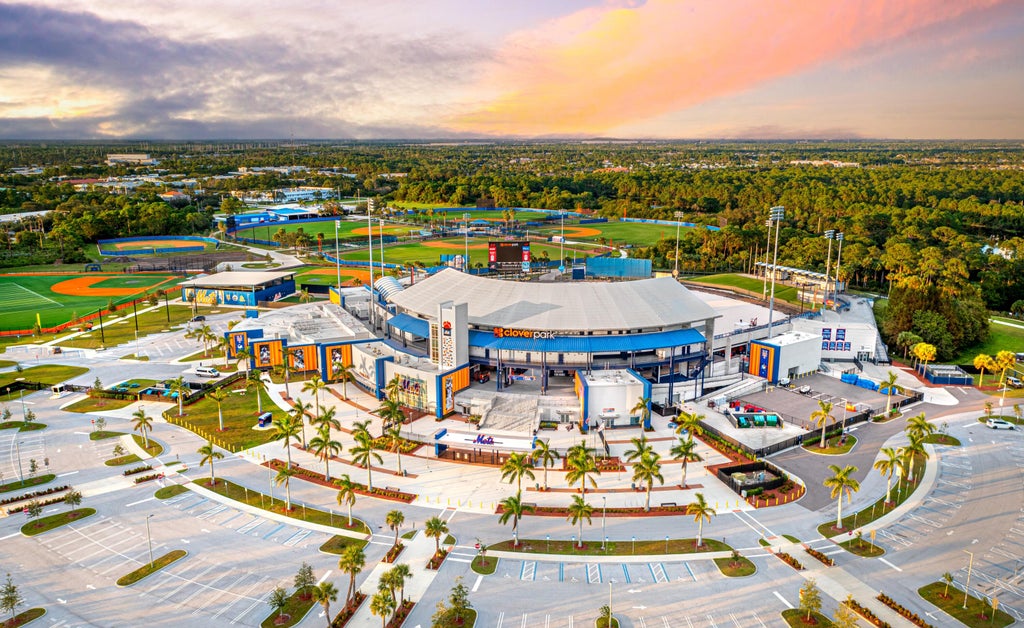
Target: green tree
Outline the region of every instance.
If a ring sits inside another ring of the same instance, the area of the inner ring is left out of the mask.
[[[222,388],[218,388],[206,393],[206,397],[212,400],[217,404],[218,414],[218,422],[219,426],[218,431],[224,431],[222,405],[227,398],[230,392]]]
[[[79,506],[82,502],[83,497],[81,492],[77,490],[72,490],[64,496],[64,502],[72,511]]]
[[[327,627],[331,628],[332,623],[330,611],[330,604],[337,601],[338,592],[335,586],[329,581],[323,581],[315,586],[312,591],[312,598],[314,602],[318,603],[323,607],[325,615],[327,619]]]
[[[710,522],[711,518],[717,514],[715,510],[707,502],[702,493],[695,493],[695,501],[687,504],[686,514],[693,516],[698,525],[698,535],[695,548],[703,545],[702,532],[702,528],[705,521]]]
[[[320,396],[322,391],[327,388],[327,385],[319,376],[315,376],[303,384],[302,391],[304,393],[309,393],[313,396],[315,404],[315,415],[318,420],[320,416]]]
[[[277,612],[279,618],[283,616],[283,610],[287,607],[289,599],[289,594],[285,589],[279,586],[275,588],[272,592],[268,602],[272,609]]]
[[[906,422],[905,432],[909,435],[914,435],[922,439],[935,433],[936,429],[935,425],[927,421],[925,414],[923,412],[918,415],[908,418]]]
[[[585,499],[586,485],[588,480],[593,488],[597,488],[596,480],[591,476],[600,475],[600,471],[597,466],[596,458],[591,450],[581,444],[571,448],[567,453],[566,462],[569,469],[565,476],[566,482],[571,486],[578,481],[580,484],[581,492]]]
[[[831,414],[833,407],[832,403],[819,400],[818,403],[819,409],[813,412],[810,417],[811,421],[821,427],[821,431],[820,448],[825,448],[826,445],[825,440],[826,428],[829,422],[835,423],[835,417]]]
[[[973,365],[980,373],[979,386],[983,386],[985,370],[988,369],[993,360],[992,357],[986,354],[977,354],[973,360]]]
[[[412,577],[411,569],[408,564],[404,563],[397,564],[389,571],[393,573],[394,582],[397,586],[399,594],[399,606],[403,606],[405,604],[404,589],[408,580]]]
[[[366,558],[363,549],[357,545],[350,545],[345,548],[339,560],[339,570],[350,575],[350,581],[346,596],[346,604],[350,603],[357,591],[355,581],[357,575],[364,569],[366,562]]]
[[[848,501],[852,500],[852,493],[859,491],[860,486],[858,481],[852,477],[852,474],[857,472],[858,468],[849,464],[842,468],[834,464],[827,467],[834,474],[823,481],[823,485],[831,490],[830,494],[831,498],[837,499],[837,512],[836,529],[842,529],[842,497],[845,495]]]
[[[637,402],[631,409],[630,413],[639,416],[641,425],[646,426],[650,417],[650,405],[651,399],[648,397],[639,397]]]
[[[286,492],[286,511],[291,512],[290,491],[290,481],[296,472],[294,468],[289,467],[279,469],[274,478],[275,485],[284,485]]]
[[[653,446],[650,444],[645,435],[642,434],[640,437],[635,437],[630,440],[632,448],[625,451],[624,456],[625,461],[632,462],[639,460],[653,452]]]
[[[286,454],[288,468],[292,467],[290,442],[298,436],[299,427],[291,416],[285,415],[279,420],[273,423],[274,431],[273,440],[278,441],[283,441]]]
[[[681,411],[676,419],[676,433],[678,434],[685,431],[688,435],[688,439],[692,441],[695,435],[700,436],[703,432],[703,422],[706,417],[695,412]]]
[[[949,597],[948,592],[949,586],[953,583],[954,579],[953,575],[947,571],[942,576],[942,580],[945,584],[943,598],[948,599]]]
[[[457,576],[453,587],[449,596],[449,602],[454,613],[456,621],[461,621],[464,614],[473,607],[469,600],[469,591],[462,581],[462,576]]]
[[[356,501],[356,485],[350,478],[348,474],[344,474],[339,479],[334,482],[338,489],[336,498],[339,505],[346,505],[348,513],[348,527],[353,527],[352,516],[352,507]]]
[[[382,401],[380,406],[373,411],[382,419],[382,426],[381,433],[382,437],[390,427],[394,425],[400,425],[404,423],[406,418],[401,406],[398,401],[386,398]]]
[[[525,476],[532,480],[536,477],[532,471],[533,465],[528,454],[524,453],[511,453],[500,469],[502,474],[501,479],[510,483],[515,481],[517,485],[517,493],[521,491],[521,480]]]
[[[307,563],[304,560],[294,578],[294,584],[297,593],[304,599],[309,599],[312,595],[312,590],[316,583],[316,579],[312,567]]]
[[[394,545],[398,546],[398,535],[400,527],[402,526],[405,520],[404,512],[395,509],[388,512],[385,518],[385,522],[389,529],[393,530],[395,534]]]
[[[835,628],[858,628],[859,615],[853,609],[852,605],[853,599],[852,594],[848,594],[846,599],[839,604],[833,619],[833,624]]]
[[[582,525],[584,520],[590,525],[593,512],[593,506],[585,501],[584,497],[574,494],[572,503],[568,506],[567,511],[568,515],[567,519],[573,525],[578,525],[579,538],[578,545],[579,549],[583,547]]]
[[[12,580],[10,573],[7,573],[5,582],[2,588],[0,588],[0,610],[11,613],[11,622],[13,624],[17,608],[24,604],[24,599],[19,590]]]
[[[433,516],[425,521],[425,535],[429,538],[435,539],[435,555],[440,554],[440,540],[448,534],[449,530],[446,522],[437,516]]]
[[[519,547],[518,534],[518,524],[522,517],[525,513],[535,511],[534,507],[523,502],[521,498],[521,492],[517,491],[516,495],[507,497],[500,502],[502,508],[502,512],[499,516],[499,523],[505,525],[510,519],[512,522],[514,542],[514,547]]]
[[[900,454],[897,450],[891,447],[884,447],[880,449],[880,453],[883,457],[875,461],[873,467],[887,478],[886,503],[891,502],[890,496],[891,494],[891,482],[893,476],[899,468]]]
[[[548,491],[548,468],[554,465],[556,461],[560,460],[560,454],[554,449],[550,447],[549,441],[537,439],[535,446],[531,454],[534,461],[539,461],[544,469],[544,490]]]
[[[335,380],[341,382],[343,386],[343,399],[347,401],[347,383],[353,379],[354,373],[353,367],[350,365],[345,365],[339,362],[332,364],[332,372]]]
[[[886,398],[887,398],[885,414],[888,416],[891,408],[891,398],[894,391],[902,392],[903,388],[897,384],[898,377],[896,372],[890,370],[887,372],[887,376],[881,383],[881,387],[886,389]]]
[[[305,434],[305,430],[307,418],[307,414],[312,406],[308,403],[304,403],[301,399],[297,399],[293,403],[290,413],[299,429],[297,436],[301,436],[301,442],[303,450],[307,448]]]
[[[395,453],[397,462],[397,472],[399,476],[403,475],[401,460],[401,451],[403,444],[403,440],[401,437],[401,428],[399,425],[388,430],[386,435],[392,452]]]
[[[388,616],[396,610],[396,601],[389,591],[385,590],[380,590],[372,596],[370,604],[371,613],[376,616],[381,617],[382,621],[382,628],[386,628]]]
[[[318,430],[317,435],[309,441],[309,447],[312,452],[325,466],[325,478],[330,483],[329,464],[331,456],[339,454],[343,448],[342,444],[338,441],[332,438],[329,424],[322,424]]]
[[[680,488],[685,488],[685,484],[688,462],[697,462],[704,459],[696,452],[696,443],[692,440],[684,439],[680,437],[676,444],[672,447],[669,453],[672,455],[674,460],[682,460],[682,475]]]
[[[262,414],[262,398],[267,390],[267,386],[262,378],[262,374],[259,370],[255,370],[247,374],[245,384],[246,390],[251,389],[255,391],[257,400],[258,409],[258,413]]]
[[[664,479],[661,473],[660,455],[652,451],[641,457],[633,466],[633,472],[632,481],[641,483],[646,487],[645,512],[649,512],[650,508],[650,497],[654,481],[657,480],[659,484],[664,484]]]
[[[152,418],[147,416],[144,408],[140,408],[132,414],[133,420],[132,422],[134,431],[138,431],[141,432],[144,438],[145,448],[149,449],[148,435],[152,428]]]
[[[816,613],[820,612],[822,605],[821,595],[814,578],[808,578],[803,586],[799,591],[799,609],[806,612],[806,621],[811,622],[812,613]]]
[[[185,381],[183,376],[180,376],[170,382],[169,389],[172,394],[172,396],[176,398],[178,406],[178,415],[179,417],[183,415],[183,403],[184,397],[190,393],[191,389]]]
[[[356,444],[349,449],[354,464],[365,467],[367,471],[367,490],[372,492],[372,465],[375,461],[378,465],[382,463],[382,457],[374,450],[372,440],[368,433],[364,432],[358,432],[353,434],[356,438]]]
[[[908,435],[908,444],[901,448],[904,456],[906,459],[909,473],[908,482],[914,483],[915,466],[915,462],[918,457],[925,459],[929,458],[924,445],[924,436],[915,432],[910,432]]]
[[[212,440],[196,451],[201,455],[200,463],[200,467],[204,466],[208,461],[211,473],[210,479],[210,485],[215,487],[216,483],[214,469],[214,464],[215,460],[223,459],[223,454],[215,449]]]

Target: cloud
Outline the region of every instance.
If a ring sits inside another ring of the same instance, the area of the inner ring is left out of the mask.
[[[997,4],[1002,0],[856,0],[829,2],[738,0],[732,2],[652,0],[640,6],[616,6],[580,11],[530,32],[512,35],[500,51],[492,71],[480,84],[478,92],[499,94],[448,120],[452,129],[482,133],[522,135],[599,133],[750,89],[771,80],[792,75],[856,53],[860,49],[898,40],[927,27]]]

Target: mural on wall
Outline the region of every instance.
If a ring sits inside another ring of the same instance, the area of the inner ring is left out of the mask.
[[[441,417],[455,410],[454,393],[469,387],[469,368],[465,367],[457,371],[445,375],[441,378],[440,403]]]
[[[229,354],[233,359],[237,354],[237,353],[245,348],[247,344],[247,332],[232,332],[228,334],[229,342],[230,340],[229,349]]]
[[[376,388],[376,362],[377,356],[361,351],[352,351],[352,371],[355,378],[365,385],[372,388]]]
[[[294,371],[311,371],[317,369],[317,358],[315,345],[305,345],[307,346],[291,347],[288,348],[289,363],[289,368]]]
[[[353,353],[351,344],[337,345],[326,346],[324,354],[328,368],[328,372],[327,377],[328,381],[338,381],[340,372],[342,367],[352,365],[352,357]]]
[[[422,409],[427,408],[428,398],[425,381],[402,373],[396,374],[398,392],[397,396],[400,404],[411,408]]]
[[[283,342],[279,339],[274,340],[255,342],[252,344],[253,350],[253,357],[257,368],[262,368],[276,366],[283,363]]]

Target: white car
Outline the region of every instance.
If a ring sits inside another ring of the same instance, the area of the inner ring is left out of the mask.
[[[995,418],[991,418],[986,421],[986,425],[992,429],[1004,429],[1013,430],[1014,426],[1013,424],[1004,420]]]

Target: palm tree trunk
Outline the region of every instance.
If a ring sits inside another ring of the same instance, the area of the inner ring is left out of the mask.
[[[292,465],[290,453],[290,439],[285,438],[285,445],[287,461],[288,468],[291,469]]]
[[[892,475],[890,474],[887,479],[886,503],[890,502],[891,501],[890,497],[891,493],[891,481]]]
[[[837,503],[837,517],[836,528],[841,530],[842,526],[842,493],[840,493]]]
[[[351,508],[352,506],[350,501],[347,506],[348,516],[348,527],[352,527],[352,517]]]
[[[579,525],[578,548],[582,548],[583,544],[582,533],[582,517],[580,517],[579,521]]]
[[[325,466],[325,478],[328,483],[330,483],[329,465],[330,451],[326,451],[324,460]]]
[[[701,517],[699,521],[697,544],[698,547],[702,546],[702,535],[703,517]]]
[[[290,482],[286,481],[285,483],[286,489],[286,510],[289,511],[291,510],[290,503]]]
[[[681,483],[680,488],[685,488],[685,482],[687,471],[687,463],[685,458],[682,465],[682,470]]]
[[[825,448],[825,440],[826,424],[823,420],[821,438],[819,447],[821,448]]]
[[[544,469],[544,490],[547,491],[548,489],[548,467],[546,463],[545,462]]]
[[[368,478],[367,487],[368,491],[372,492],[372,469],[371,462],[368,458],[367,463],[367,470]]]

